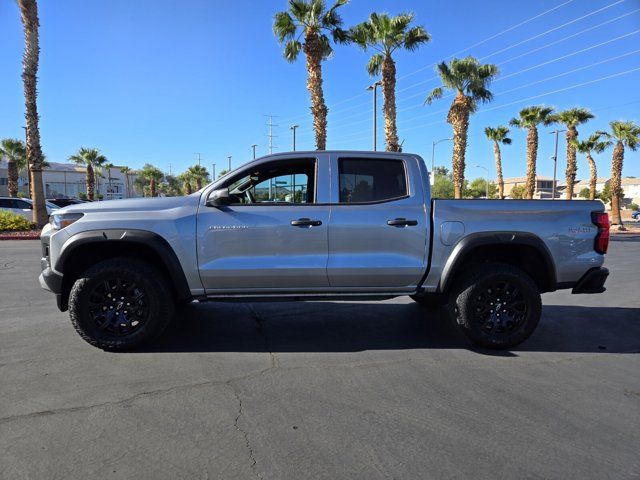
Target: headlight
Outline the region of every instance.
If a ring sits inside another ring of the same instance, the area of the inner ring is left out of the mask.
[[[81,218],[84,215],[81,213],[55,213],[50,216],[50,223],[51,227],[55,230],[59,230],[64,228],[70,225]]]

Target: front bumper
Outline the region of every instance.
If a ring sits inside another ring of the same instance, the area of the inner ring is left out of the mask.
[[[42,288],[50,291],[55,294],[58,308],[62,311],[66,311],[68,307],[63,299],[62,290],[63,292],[63,275],[53,270],[50,265],[49,258],[49,236],[42,235],[41,240],[42,247],[41,268],[42,272],[39,276],[39,281]]]
[[[594,267],[585,273],[575,285],[572,291],[573,294],[588,294],[601,293],[606,290],[604,284],[609,274],[609,269],[602,267]]]

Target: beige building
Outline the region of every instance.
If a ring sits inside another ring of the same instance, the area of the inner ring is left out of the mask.
[[[640,178],[622,178],[621,182],[621,186],[623,190],[623,198],[622,205],[624,206],[633,203],[640,204]],[[579,198],[580,191],[585,188],[589,188],[589,179],[583,179],[576,183],[574,187],[574,198]],[[596,183],[596,191],[600,192],[604,189],[605,185],[609,180],[609,178],[602,178],[598,177]]]
[[[553,178],[541,176],[536,176],[536,188],[534,194],[534,198],[545,198],[552,199],[553,183]],[[510,197],[510,193],[513,187],[518,186],[525,186],[526,182],[526,177],[513,177],[504,179],[504,190],[505,196]],[[558,192],[556,192],[556,199],[558,196]],[[557,187],[557,180],[556,185]]]
[[[86,194],[86,168],[74,164],[50,162],[50,166],[43,170],[43,181],[46,198],[55,198],[64,197],[79,198],[80,194]],[[120,170],[119,165],[109,169],[101,169],[96,187],[96,195],[101,194],[105,200],[137,197],[141,197],[141,192],[134,186],[134,182],[137,177],[134,172],[130,172],[127,178]],[[5,160],[0,160],[0,196],[8,195],[7,186],[7,165]],[[26,172],[22,171],[19,178],[19,191],[26,195],[28,191],[28,183]]]

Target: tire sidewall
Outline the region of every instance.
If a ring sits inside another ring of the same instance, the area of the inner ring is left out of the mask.
[[[541,303],[540,294],[536,285],[528,275],[515,267],[507,266],[499,266],[494,269],[475,270],[472,280],[462,283],[452,304],[454,317],[458,327],[473,341],[480,346],[495,349],[508,348],[518,345],[528,338],[537,327],[541,314]],[[506,335],[502,334],[498,336],[492,335],[482,330],[480,323],[476,320],[473,308],[473,299],[490,284],[500,281],[508,281],[520,288],[527,306],[527,315],[519,328]]]
[[[114,260],[103,261],[89,269],[80,276],[73,285],[70,296],[69,307],[71,321],[81,337],[91,344],[107,350],[125,350],[134,348],[153,339],[160,334],[170,319],[173,311],[173,306],[166,285],[158,271],[145,263],[133,260]],[[115,276],[125,278],[136,283],[145,292],[148,310],[148,314],[144,324],[131,334],[124,336],[116,336],[104,330],[100,330],[89,314],[89,298],[92,291],[101,283]]]

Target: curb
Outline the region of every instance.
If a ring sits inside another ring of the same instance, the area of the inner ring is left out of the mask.
[[[40,235],[33,235],[17,236],[0,234],[0,241],[5,240],[38,240],[40,239]]]

